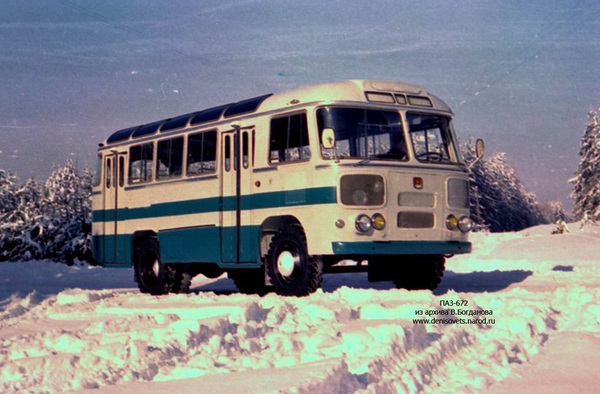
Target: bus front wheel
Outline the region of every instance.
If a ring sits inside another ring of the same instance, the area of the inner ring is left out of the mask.
[[[137,261],[134,268],[136,281],[141,292],[156,295],[161,295],[168,294],[173,289],[177,274],[176,269],[170,265],[161,262],[160,257],[159,244],[157,239],[149,238],[142,243],[137,254]]]
[[[321,285],[323,266],[321,259],[308,255],[307,251],[305,234],[300,226],[296,224],[288,224],[283,227],[275,234],[271,240],[265,260],[265,267],[270,281],[277,294],[287,296],[306,296],[317,290]]]

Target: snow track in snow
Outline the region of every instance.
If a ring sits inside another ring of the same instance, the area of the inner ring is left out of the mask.
[[[298,385],[298,389],[308,392],[317,388],[335,388],[342,380],[345,389],[411,391],[444,387],[461,387],[466,378],[473,389],[480,389],[508,375],[514,365],[529,361],[556,328],[560,319],[571,327],[578,324],[550,306],[540,307],[539,296],[515,288],[505,296],[510,302],[493,307],[497,325],[413,325],[415,304],[434,310],[439,299],[425,292],[411,293],[402,290],[374,291],[341,288],[330,294],[320,292],[309,298],[293,299],[270,295],[262,298],[237,295],[219,296],[212,294],[153,297],[129,293],[112,293],[105,291],[66,291],[48,299],[29,311],[29,334],[2,339],[0,353],[2,389],[6,391],[58,391],[101,387],[135,381],[160,381],[231,372],[297,366],[330,359],[338,360],[338,365],[318,381],[310,380],[307,386]],[[559,290],[554,294],[544,294],[542,298],[553,299],[554,306],[572,309],[572,303]],[[468,297],[473,307],[493,303],[488,294]],[[596,292],[579,310],[595,306],[599,298]],[[454,292],[445,296],[452,299],[464,298]]]
[[[551,337],[562,330],[600,334],[600,291],[595,261],[598,245],[581,240],[597,238],[598,233],[551,237],[542,229],[521,234],[479,235],[485,248],[448,265],[456,271],[444,280],[439,294],[391,289],[388,284],[368,285],[364,274],[326,276],[324,290],[304,298],[285,298],[270,294],[264,297],[237,294],[228,279],[195,281],[194,294],[154,297],[138,293],[136,289],[110,289],[116,270],[72,269],[73,282],[65,272],[55,291],[46,282],[46,293],[35,291],[25,296],[13,295],[0,302],[0,392],[38,392],[99,389],[103,392],[187,392],[201,386],[205,391],[252,392],[276,391],[299,392],[354,392],[479,391],[515,373],[522,365],[530,362]],[[491,310],[494,315],[458,316],[462,318],[495,318],[495,324],[415,324],[414,318],[452,318],[438,313],[444,309]],[[570,247],[580,258],[558,261],[553,251],[546,246],[554,242],[564,255]],[[64,270],[63,266],[37,264],[40,276],[29,279],[37,284],[53,270]],[[92,276],[96,281],[87,280],[88,289],[68,288],[70,283],[79,283],[82,276]],[[467,306],[442,307],[439,300],[468,300]],[[513,249],[501,245],[532,244],[516,255]],[[572,271],[552,271],[559,262],[574,267]],[[416,315],[416,309],[437,315]],[[118,274],[130,278],[130,269]],[[19,294],[29,286],[23,282]],[[491,271],[472,272],[477,268]]]

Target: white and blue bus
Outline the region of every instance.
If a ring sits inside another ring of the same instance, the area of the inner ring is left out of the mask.
[[[468,234],[471,228],[468,171],[460,156],[450,107],[422,87],[394,81],[352,80],[313,86],[280,94],[270,94],[117,131],[99,145],[99,166],[93,190],[93,251],[96,262],[107,267],[134,267],[135,279],[143,293],[158,294],[187,291],[194,275],[220,276],[225,271],[243,293],[263,293],[271,289],[281,295],[307,295],[319,288],[323,272],[368,271],[369,281],[391,280],[399,287],[414,289],[435,289],[443,276],[446,256],[471,252]]]

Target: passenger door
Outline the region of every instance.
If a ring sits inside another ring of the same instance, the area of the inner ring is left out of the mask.
[[[251,213],[248,204],[251,199],[252,187],[252,155],[253,149],[252,144],[253,128],[236,128],[221,134],[221,171],[222,175],[221,196],[221,262],[226,263],[232,263],[255,262],[256,254],[254,244],[258,242],[248,229],[251,222]]]
[[[122,194],[125,183],[125,153],[115,153],[105,156],[104,161],[105,170],[104,172],[105,176],[103,182],[103,235],[102,239],[103,259],[104,263],[112,264],[124,261],[125,257],[118,249],[124,247],[124,245],[120,245],[118,240],[119,218],[118,212],[120,205],[119,195]]]

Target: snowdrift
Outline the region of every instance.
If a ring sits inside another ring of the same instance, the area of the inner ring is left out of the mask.
[[[600,273],[597,263],[600,250],[600,227],[572,225],[570,234],[550,235],[552,226],[540,226],[517,233],[473,234],[474,254],[449,259],[447,275],[436,292],[398,290],[390,283],[369,284],[365,274],[326,275],[322,290],[306,298],[284,298],[271,294],[264,297],[241,295],[226,276],[212,280],[200,277],[195,279],[191,294],[154,297],[137,293],[131,270],[68,266],[48,262],[4,263],[0,265],[0,388],[3,392],[89,390],[105,392],[198,392],[332,392],[355,392],[478,391],[517,374],[559,333],[577,331],[600,337]]]

